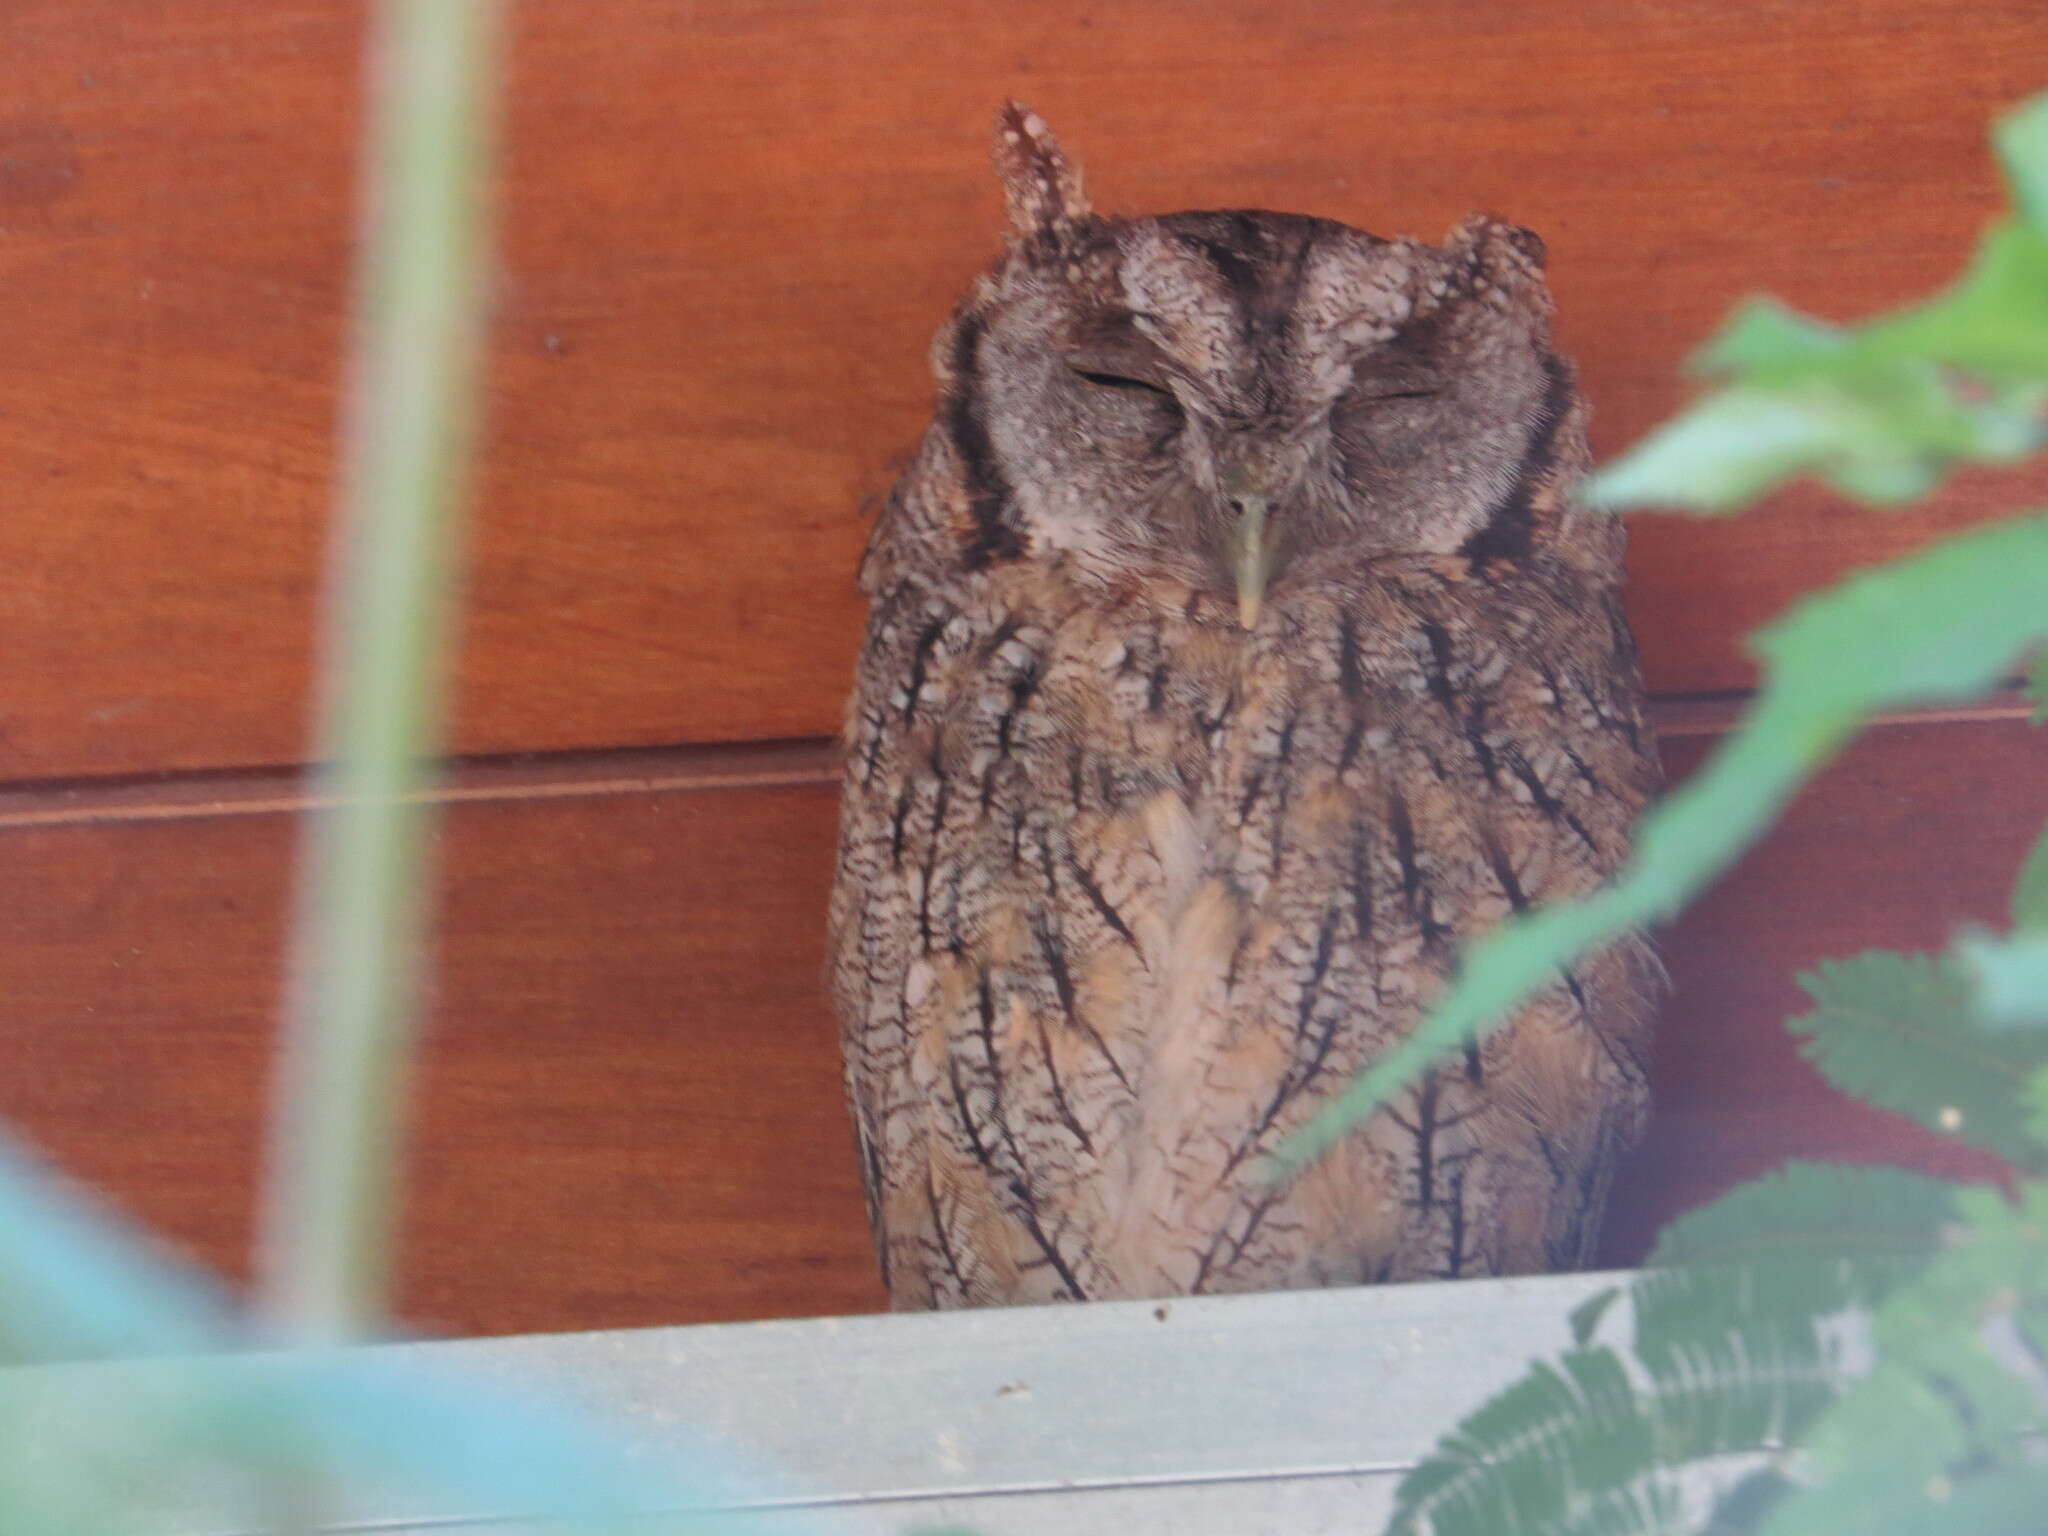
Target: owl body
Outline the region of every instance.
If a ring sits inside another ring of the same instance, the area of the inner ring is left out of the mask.
[[[862,573],[872,612],[850,708],[831,964],[871,1217],[893,1301],[901,1307],[1163,1295],[1541,1270],[1584,1262],[1617,1155],[1640,1129],[1645,1037],[1661,974],[1640,940],[1610,946],[1292,1177],[1277,1176],[1268,1154],[1421,1019],[1467,939],[1528,905],[1588,891],[1615,867],[1657,770],[1617,591],[1620,529],[1571,500],[1585,461],[1582,406],[1554,353],[1532,236],[1469,221],[1444,249],[1380,240],[1325,221],[1251,212],[1100,221],[1041,122],[1012,108],[997,143],[1016,234],[934,345],[941,410],[879,521]]]

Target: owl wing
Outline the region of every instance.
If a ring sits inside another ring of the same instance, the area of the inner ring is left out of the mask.
[[[849,1097],[862,1146],[871,1215],[891,1292],[900,1306],[1086,1298],[1119,1289],[1105,1235],[1126,1203],[1117,1192],[1152,1022],[1170,974],[1161,961],[1174,894],[1194,876],[1177,763],[1160,710],[1147,708],[1162,667],[1126,652],[1117,616],[1013,592],[978,613],[907,583],[878,596],[849,716],[842,833],[832,926],[832,978],[844,1025]],[[1159,741],[1139,741],[1157,714]]]
[[[1221,1177],[1304,1124],[1327,1099],[1414,1029],[1447,984],[1465,943],[1535,905],[1589,894],[1626,856],[1630,828],[1659,774],[1627,632],[1609,587],[1557,562],[1533,560],[1491,570],[1419,559],[1333,599],[1299,603],[1239,670],[1238,728],[1216,748],[1211,789],[1230,859],[1230,882],[1253,913],[1230,995],[1228,1049],[1252,1101]],[[1243,1177],[1206,1289],[1525,1272],[1584,1263],[1618,1153],[1639,1134],[1647,1099],[1646,1042],[1663,974],[1645,943],[1630,937],[1581,961],[1458,1060],[1431,1071],[1290,1184]],[[1214,1178],[1191,1168],[1185,1181],[1198,1187]]]

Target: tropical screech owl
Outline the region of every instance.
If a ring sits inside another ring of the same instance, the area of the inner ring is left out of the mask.
[[[1528,905],[1587,892],[1615,868],[1658,772],[1618,586],[1622,528],[1573,499],[1587,461],[1584,405],[1549,337],[1541,242],[1493,218],[1469,217],[1438,247],[1260,210],[1101,218],[1041,119],[1012,103],[999,118],[996,156],[1013,226],[1007,255],[980,278],[935,340],[938,413],[881,514],[860,572],[872,611],[850,707],[830,960],[872,1224],[898,1308],[1162,1295],[1547,1270],[1588,1260],[1613,1167],[1645,1118],[1644,1046],[1662,972],[1644,941],[1627,939],[1575,968],[1457,1063],[1437,1070],[1292,1181],[1277,1182],[1263,1157],[1422,1016],[1467,938]]]

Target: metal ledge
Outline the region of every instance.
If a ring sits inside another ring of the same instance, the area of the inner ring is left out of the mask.
[[[1539,1356],[1567,1343],[1569,1310],[1616,1276],[1580,1275],[1188,1299],[805,1320],[369,1346],[334,1359],[384,1368],[361,1374],[404,1400],[465,1414],[473,1389],[569,1412],[608,1430],[629,1465],[606,1459],[612,1477],[646,1469],[649,1489],[708,1475],[746,1476],[745,1492],[726,1495],[719,1531],[880,1535],[963,1527],[985,1536],[1109,1531],[1118,1536],[1306,1536],[1379,1530],[1399,1480],[1444,1431]],[[149,1529],[194,1536],[250,1530],[274,1511],[278,1486],[244,1466],[187,1460],[172,1435],[154,1462],[123,1438],[192,1411],[192,1370],[255,1373],[256,1394],[228,1413],[260,1413],[278,1356],[250,1355],[35,1367],[0,1373],[0,1409],[13,1461],[66,1478],[109,1476],[147,1491],[142,1508]],[[319,1491],[321,1531],[436,1536],[526,1529],[445,1489],[343,1482]],[[704,1531],[704,1524],[655,1518],[606,1529]],[[543,1446],[571,1431],[547,1414]],[[405,1431],[399,1419],[377,1422],[370,1438]]]
[[[958,1523],[990,1536],[1113,1530],[1119,1536],[1371,1531],[1386,1516],[1395,1484],[1444,1430],[1521,1372],[1531,1357],[1566,1344],[1568,1310],[1618,1276],[1577,1275],[1242,1296],[770,1322],[385,1346],[399,1356],[575,1406],[620,1426],[635,1459],[664,1460],[684,1427],[768,1470],[782,1493],[753,1507],[766,1524],[801,1509],[807,1530],[887,1534]],[[451,1531],[448,1521],[409,1526],[407,1510],[364,1511],[364,1524],[383,1532]]]

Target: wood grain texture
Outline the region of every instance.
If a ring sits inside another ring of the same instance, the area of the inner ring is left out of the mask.
[[[1601,451],[1626,443],[1676,403],[1675,365],[1735,297],[1762,288],[1836,318],[1909,299],[1950,274],[1999,198],[1982,134],[1987,115],[2037,84],[2048,19],[2035,0],[1957,0],[1935,25],[1909,0],[1828,9],[1782,0],[1731,8],[1700,0],[1605,0],[1559,12],[1496,0],[1454,7],[1243,0],[1203,7],[821,0],[815,5],[586,3],[517,7],[489,443],[454,741],[461,752],[493,752],[817,735],[834,728],[860,618],[849,576],[871,499],[929,409],[923,348],[958,287],[993,251],[999,223],[984,126],[1004,94],[1031,98],[1081,154],[1104,207],[1267,204],[1433,237],[1470,206],[1493,206],[1548,237],[1564,344],[1580,357]],[[27,780],[294,761],[302,751],[307,636],[326,487],[349,223],[358,9],[314,0],[12,0],[0,73],[1,446],[13,491],[0,530],[0,643],[11,685],[0,711],[0,778]],[[1646,520],[1635,542],[1633,605],[1653,686],[1676,692],[1740,687],[1749,675],[1735,638],[1811,583],[2048,488],[1974,476],[1912,519],[1868,518],[1801,491],[1735,529]]]
[[[1791,1157],[1901,1163],[1950,1178],[1997,1178],[2002,1165],[1936,1133],[1836,1094],[1804,1060],[1781,1022],[1814,1008],[1794,977],[1817,961],[1874,950],[1939,951],[1962,925],[2005,926],[2012,879],[2048,814],[2048,731],[2008,720],[1879,727],[1797,796],[1772,834],[1682,916],[1662,945],[1673,979],[1673,1001],[1659,1027],[1650,1132],[1615,1191],[1602,1259],[1615,1264],[1638,1263],[1664,1222]],[[1706,738],[1669,743],[1665,762],[1675,780],[1691,773],[1712,745]]]
[[[446,828],[437,1002],[418,1087],[402,1300],[409,1319],[460,1333],[568,1329],[864,1310],[881,1306],[838,1083],[836,1037],[818,989],[834,815],[831,784],[561,793],[558,774],[547,797],[460,801]],[[154,820],[19,824],[0,831],[0,1052],[9,1061],[0,1110],[68,1166],[205,1261],[242,1274],[289,847],[287,817],[253,813]],[[1949,1174],[1989,1174],[1991,1166],[1941,1138],[1834,1098],[1800,1060],[1779,1022],[1806,1007],[1791,975],[1818,959],[1875,946],[1938,947],[1961,921],[1997,922],[2024,845],[2048,808],[2048,732],[1996,718],[1880,727],[1796,803],[1783,827],[1681,922],[1666,943],[1677,995],[1660,1028],[1654,1129],[1619,1188],[1604,1258],[1637,1259],[1662,1220],[1789,1155],[1899,1160]],[[1709,738],[1679,735],[1666,748],[1673,770],[1690,771]]]
[[[436,1330],[505,1332],[871,1309],[882,1304],[862,1211],[850,1129],[839,1103],[836,1032],[819,1004],[821,933],[834,818],[827,788],[628,795],[465,805],[447,823],[435,1007],[417,1083],[401,1302],[406,1318]],[[187,1251],[236,1276],[244,1274],[292,822],[279,815],[21,828],[5,833],[0,858],[0,1053],[9,1063],[0,1116]]]

